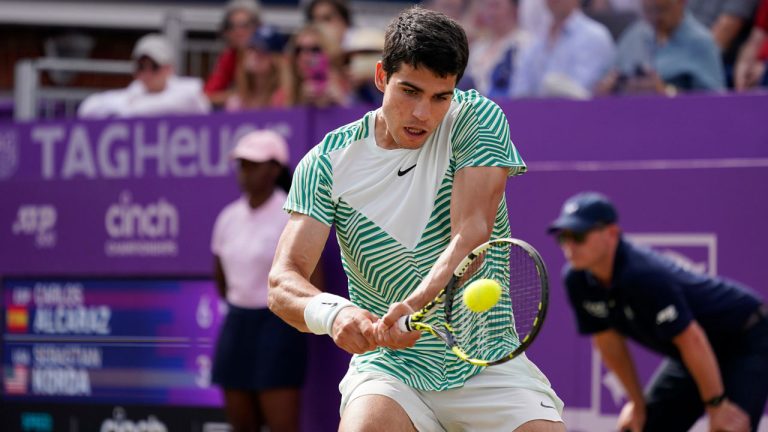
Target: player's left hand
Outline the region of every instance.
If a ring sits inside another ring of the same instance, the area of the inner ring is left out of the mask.
[[[737,405],[727,399],[718,406],[711,408],[707,408],[707,412],[709,419],[710,426],[709,428],[710,432],[748,432],[750,429],[750,419],[746,412]]]
[[[376,323],[375,330],[376,341],[378,345],[393,349],[399,349],[412,347],[421,336],[421,332],[417,331],[404,332],[399,329],[397,322],[400,317],[413,313],[413,309],[404,303],[393,303],[390,307],[388,312]]]

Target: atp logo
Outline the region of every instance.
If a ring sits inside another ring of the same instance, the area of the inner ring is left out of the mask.
[[[11,229],[14,235],[23,235],[33,237],[35,242],[35,246],[39,249],[48,249],[52,248],[56,245],[57,235],[55,230],[57,219],[57,210],[55,206],[48,204],[23,204],[18,208],[16,219],[13,224]]]

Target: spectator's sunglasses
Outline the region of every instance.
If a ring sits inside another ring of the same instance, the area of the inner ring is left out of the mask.
[[[294,52],[297,56],[298,55],[303,52],[310,52],[316,54],[320,53],[323,51],[321,46],[317,45],[298,45],[294,48]]]
[[[148,57],[142,57],[137,60],[136,66],[136,71],[138,72],[147,71],[156,72],[160,69],[160,65],[150,58]]]

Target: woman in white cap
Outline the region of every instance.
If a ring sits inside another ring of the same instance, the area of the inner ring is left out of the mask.
[[[249,133],[240,139],[230,156],[238,163],[238,180],[244,195],[223,209],[215,222],[212,239],[212,250],[215,260],[215,277],[220,294],[228,302],[229,310],[218,340],[214,361],[212,381],[223,388],[227,417],[235,432],[261,430],[261,425],[267,425],[272,432],[299,431],[300,404],[300,389],[304,381],[306,358],[306,346],[304,336],[274,315],[267,309],[267,278],[280,234],[288,219],[288,214],[281,209],[290,186],[289,153],[285,140],[277,133],[266,129]]]

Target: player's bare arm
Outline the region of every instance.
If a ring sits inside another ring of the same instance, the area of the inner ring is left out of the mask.
[[[619,418],[619,430],[629,430],[633,432],[642,432],[645,421],[645,402],[641,386],[635,368],[634,363],[629,353],[624,337],[615,330],[610,329],[593,335],[593,343],[600,353],[602,359],[606,366],[615,373],[627,392],[629,400],[623,409]]]
[[[393,348],[401,348],[412,346],[416,340],[413,336],[402,333],[395,324],[398,318],[422,307],[436,296],[449,280],[454,269],[465,256],[476,246],[488,240],[492,232],[497,211],[506,187],[508,169],[503,167],[467,167],[456,172],[451,199],[451,241],[417,289],[402,303],[395,303],[381,320],[378,327],[379,344]]]
[[[674,338],[673,342],[680,352],[683,361],[696,383],[703,401],[709,401],[724,394],[724,388],[717,359],[704,331],[696,321],[692,321],[687,328]],[[727,399],[713,407],[707,406],[707,413],[710,419],[710,430],[749,431],[750,419],[746,413]]]
[[[291,325],[304,332],[309,332],[304,313],[309,301],[322,292],[309,281],[320,258],[330,232],[330,228],[313,218],[302,214],[293,213],[281,236],[269,278],[268,308]],[[340,310],[333,321],[330,334],[339,347],[350,353],[362,353],[376,348],[373,335],[373,324],[377,318],[369,312],[351,305]]]

